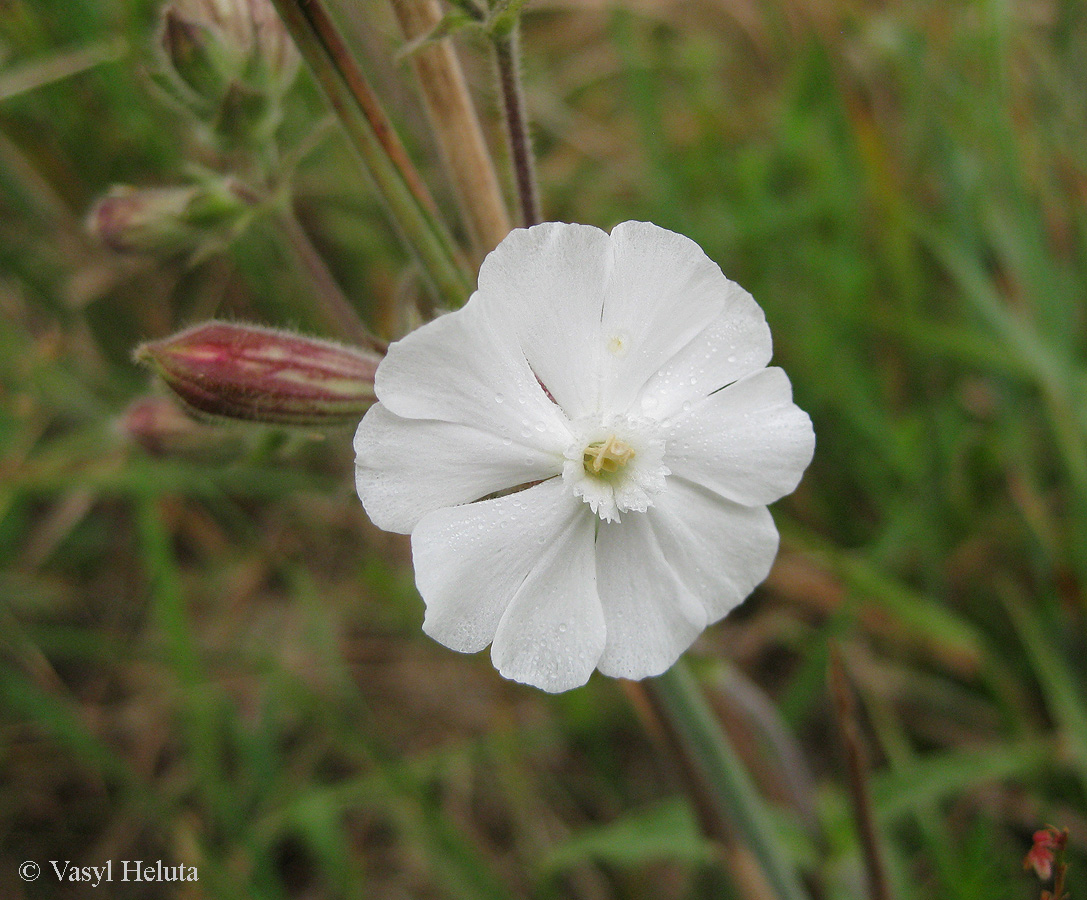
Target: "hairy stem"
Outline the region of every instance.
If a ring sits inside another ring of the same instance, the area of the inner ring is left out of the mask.
[[[535,175],[535,166],[520,79],[519,26],[515,21],[505,34],[495,34],[494,43],[499,91],[503,108],[515,183],[520,205],[522,224],[527,227],[538,223],[541,217]]]

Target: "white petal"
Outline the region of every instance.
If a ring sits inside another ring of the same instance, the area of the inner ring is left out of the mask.
[[[673,473],[741,504],[763,506],[793,491],[813,456],[815,440],[809,416],[792,403],[790,382],[783,371],[774,367],[761,370],[699,401],[667,423],[665,463]]]
[[[532,370],[571,419],[599,411],[600,359],[600,315],[611,260],[609,235],[591,226],[548,222],[528,229],[515,229],[485,259],[478,274],[479,296],[486,305],[489,315],[510,325]]]
[[[664,420],[681,411],[683,403],[697,401],[730,383],[765,367],[773,354],[771,335],[762,310],[747,291],[732,282],[728,282],[729,293],[725,308],[695,337],[651,377],[642,390],[633,411]]]
[[[417,587],[427,606],[423,630],[446,647],[463,652],[477,652],[491,642],[510,601],[532,571],[540,567],[547,552],[573,530],[576,523],[587,519],[584,504],[572,497],[557,478],[507,496],[457,507],[440,509],[425,516],[412,533],[412,548]]]
[[[606,624],[606,645],[598,665],[599,670],[609,676],[639,679],[660,674],[672,665],[707,625],[706,607],[677,576],[663,552],[645,514],[632,514],[624,517],[621,524],[600,523],[597,540],[597,585]]]
[[[656,498],[657,502],[645,514],[663,552],[676,574],[705,606],[709,623],[717,621],[738,605],[769,572],[778,548],[778,533],[767,508],[742,506],[712,494],[673,476],[669,479],[668,490]]]
[[[470,502],[493,492],[552,477],[562,471],[562,457],[464,425],[425,419],[407,419],[396,416],[379,403],[370,408],[355,434],[357,491],[372,522],[384,530],[408,534],[425,514],[441,508]]]
[[[720,314],[731,294],[732,284],[693,240],[649,223],[627,222],[617,226],[611,233],[613,264],[604,303],[601,330],[605,364],[602,408],[612,412],[627,411],[647,381]]]
[[[440,420],[474,427],[504,439],[529,443],[541,450],[562,452],[571,440],[564,415],[556,405],[549,400],[529,368],[514,339],[497,327],[483,308],[477,294],[459,311],[439,317],[391,345],[376,374],[375,389],[378,399],[393,413],[404,418]]]
[[[509,604],[497,628],[491,652],[494,665],[504,677],[552,692],[564,691],[584,684],[596,666],[605,645],[605,623],[596,588],[594,533],[595,519],[579,501],[580,512],[549,546],[536,548],[538,560]]]

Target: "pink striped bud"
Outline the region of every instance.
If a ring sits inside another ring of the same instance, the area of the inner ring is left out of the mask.
[[[377,353],[350,348],[335,343],[263,327],[212,321],[186,330],[164,340],[144,344],[136,350],[135,359],[152,367],[178,398],[195,411],[212,416],[292,426],[328,426],[358,421],[374,400],[374,375],[381,358]]]

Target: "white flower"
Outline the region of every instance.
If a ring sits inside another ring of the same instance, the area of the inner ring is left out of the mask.
[[[355,439],[357,489],[371,519],[381,528],[411,535],[417,585],[426,604],[425,633],[454,650],[472,653],[492,644],[492,659],[502,675],[555,693],[584,684],[595,667],[607,675],[638,679],[666,670],[707,626],[725,616],[766,576],[777,551],[778,533],[765,505],[794,490],[814,451],[814,436],[808,416],[792,403],[790,382],[779,368],[768,368],[771,337],[760,307],[689,239],[648,223],[626,222],[609,234],[591,226],[551,223],[514,231],[484,260],[477,291],[462,309],[436,319],[391,346],[376,375],[376,403],[361,422]]]

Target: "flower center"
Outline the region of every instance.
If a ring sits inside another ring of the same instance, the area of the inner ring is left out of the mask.
[[[629,445],[612,434],[606,441],[597,441],[590,444],[586,447],[583,456],[584,467],[587,473],[598,475],[603,472],[611,474],[617,472],[635,457],[635,450]]]
[[[574,438],[566,452],[562,475],[564,481],[574,495],[590,505],[592,511],[607,521],[619,521],[619,513],[631,511],[644,512],[653,502],[653,496],[663,490],[669,469],[663,465],[664,447],[659,424],[653,421],[622,416],[603,418],[591,417],[572,423]]]

